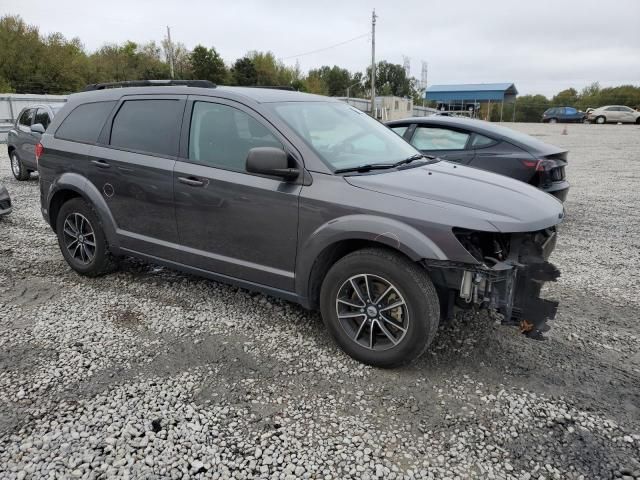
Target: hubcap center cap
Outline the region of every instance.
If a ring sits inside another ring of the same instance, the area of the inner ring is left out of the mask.
[[[371,305],[370,305],[366,308],[366,312],[369,317],[373,318],[377,316],[378,312],[377,308],[375,306]]]

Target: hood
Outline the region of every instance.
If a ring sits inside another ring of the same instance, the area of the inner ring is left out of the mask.
[[[366,175],[349,176],[344,179],[353,186],[418,202],[426,206],[431,205],[439,210],[443,208],[449,210],[447,221],[453,227],[465,227],[471,224],[477,225],[478,219],[489,223],[487,230],[496,229],[502,232],[523,232],[540,230],[560,223],[564,216],[564,209],[561,202],[552,196],[528,184],[500,175],[474,168],[457,165],[446,161],[406,169]]]

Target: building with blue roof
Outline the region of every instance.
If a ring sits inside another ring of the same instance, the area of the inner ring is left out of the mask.
[[[515,102],[518,91],[513,83],[482,83],[480,84],[464,84],[442,85],[433,85],[427,88],[425,92],[425,100],[435,102],[440,110],[457,111],[462,111],[466,112],[469,110],[475,111],[481,103],[487,103],[490,111],[492,102],[500,104],[500,118],[502,121],[502,112],[504,103],[511,103]]]

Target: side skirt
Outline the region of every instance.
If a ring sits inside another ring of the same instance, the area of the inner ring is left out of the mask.
[[[118,250],[123,254],[128,255],[176,270],[202,277],[219,282],[247,289],[247,290],[260,292],[268,295],[299,304],[306,309],[310,309],[309,301],[306,297],[302,297],[294,292],[283,290],[225,275],[186,265],[176,262],[149,255],[122,247]]]

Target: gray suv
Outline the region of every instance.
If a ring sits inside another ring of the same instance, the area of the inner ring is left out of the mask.
[[[514,179],[426,157],[378,121],[340,101],[297,92],[243,87],[216,87],[206,82],[147,81],[122,84],[91,85],[86,92],[72,95],[48,128],[37,150],[42,213],[57,235],[62,254],[71,267],[80,274],[94,276],[111,271],[118,256],[132,256],[180,270],[276,296],[321,311],[325,325],[342,349],[357,360],[376,366],[389,367],[407,363],[423,353],[435,335],[440,318],[450,316],[454,306],[482,305],[503,312],[506,321],[522,319],[540,329],[555,313],[555,303],[538,298],[542,282],[555,279],[559,272],[546,261],[555,244],[555,227],[564,216],[562,204],[551,196]]]
[[[9,130],[7,138],[7,145],[11,166],[12,173],[17,180],[27,180],[31,172],[36,171],[35,147],[39,142],[42,135],[62,105],[35,105],[23,109],[18,116],[13,127]]]

